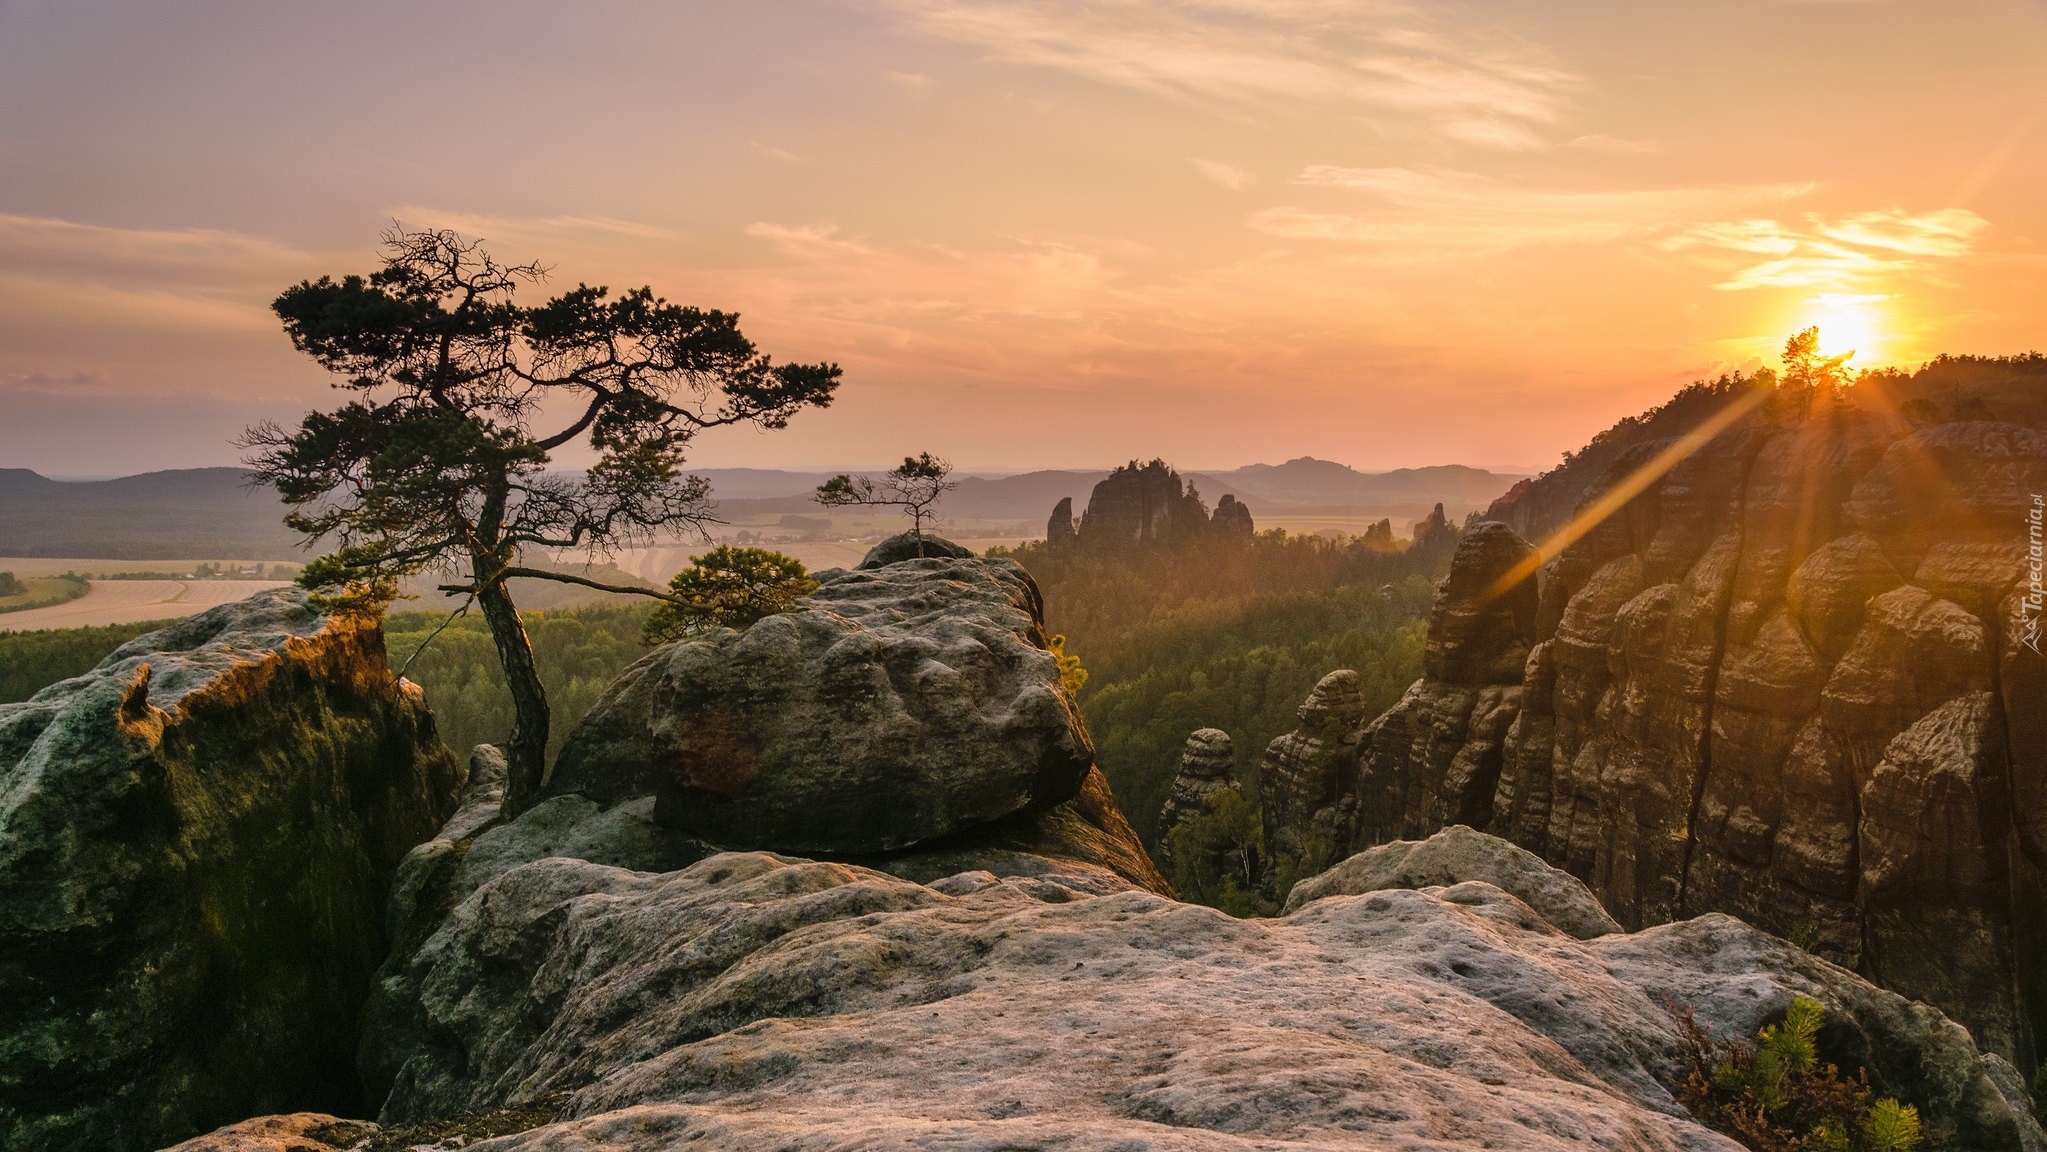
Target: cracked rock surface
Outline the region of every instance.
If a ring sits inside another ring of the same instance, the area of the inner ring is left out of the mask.
[[[1137,890],[1097,896],[1048,879],[967,872],[922,885],[870,869],[755,853],[724,853],[662,875],[551,856],[501,872],[451,908],[390,984],[407,1011],[373,1028],[364,1055],[394,1072],[383,1123],[486,1111],[566,1092],[567,1106],[554,1123],[491,1143],[492,1149],[1005,1149],[1545,1148],[1733,1149],[1738,1146],[1692,1123],[1670,1097],[1675,1038],[1663,1001],[1689,1004],[1721,1034],[1750,1034],[1802,993],[1829,1005],[1828,1056],[1867,1063],[1877,1083],[1916,1102],[1934,1130],[1973,1149],[2035,1148],[2039,1130],[2007,1094],[2011,1079],[1947,1019],[1724,915],[1580,941],[1501,888],[1482,881],[1318,898],[1280,920],[1241,920]]]

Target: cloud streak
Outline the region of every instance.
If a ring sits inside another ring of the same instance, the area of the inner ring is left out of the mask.
[[[1748,219],[1705,224],[1666,239],[1661,246],[1671,250],[1695,250],[1725,266],[1730,274],[1712,286],[1727,292],[1764,288],[1816,288],[1835,293],[1853,292],[1879,282],[1974,254],[1976,238],[1990,223],[1970,210],[1950,208],[1913,215],[1898,208],[1830,217],[1808,212],[1802,224],[1786,224],[1774,219]],[[1746,263],[1739,257],[1766,256],[1770,258]]]
[[[1523,150],[1545,146],[1542,130],[1560,117],[1576,79],[1539,47],[1501,31],[1444,25],[1414,8],[1385,0],[1014,0],[887,0],[911,27],[933,36],[981,48],[997,60],[1065,71],[1105,83],[1178,99],[1252,107],[1307,102],[1413,115],[1441,136],[1491,148]]]
[[[1654,237],[1742,207],[1781,202],[1809,192],[1807,185],[1724,185],[1624,191],[1558,191],[1531,188],[1460,171],[1410,168],[1351,168],[1315,164],[1296,177],[1295,184],[1360,193],[1376,202],[1370,208],[1336,211],[1281,205],[1254,213],[1248,223],[1258,231],[1286,239],[1332,241],[1371,248],[1390,261],[1417,261],[1497,253],[1531,246],[1602,243]]]

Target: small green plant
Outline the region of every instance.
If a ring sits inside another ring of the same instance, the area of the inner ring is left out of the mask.
[[[1716,1041],[1688,1007],[1667,1006],[1677,1029],[1686,1076],[1678,1086],[1679,1101],[1701,1121],[1759,1152],[1912,1152],[1923,1138],[1917,1109],[1890,1097],[1876,1098],[1863,1072],[1852,1080],[1844,1078],[1835,1065],[1820,1061],[1817,1043],[1826,1010],[1816,999],[1795,996],[1782,1022],[1759,1029],[1755,1042]]]
[[[819,586],[799,560],[768,549],[722,545],[696,558],[668,584],[673,599],[662,601],[650,615],[642,631],[642,643],[652,645],[669,642],[721,627],[744,628],[763,618],[791,610],[796,600],[817,590]]]
[[[1052,636],[1049,650],[1056,658],[1061,683],[1070,695],[1076,699],[1089,678],[1089,673],[1081,664],[1080,657],[1066,653],[1064,646],[1066,642],[1066,635],[1061,634]]]
[[[1821,930],[1816,921],[1804,920],[1793,925],[1784,939],[1808,953],[1816,953],[1822,942]]]

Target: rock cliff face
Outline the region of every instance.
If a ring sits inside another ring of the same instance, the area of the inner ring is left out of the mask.
[[[1248,506],[1237,500],[1234,495],[1226,494],[1219,500],[1209,524],[1211,535],[1221,540],[1248,544],[1255,535],[1255,525]]]
[[[1205,810],[1219,791],[1238,788],[1234,775],[1234,749],[1231,737],[1223,729],[1199,729],[1190,735],[1183,751],[1180,767],[1161,812],[1158,837],[1163,861],[1168,855],[1167,846],[1172,832],[1181,823]]]
[[[1075,526],[1070,499],[1062,499],[1048,522],[1048,547],[1083,546],[1092,550],[1112,551],[1137,546],[1202,542],[1248,543],[1256,531],[1249,508],[1231,495],[1223,495],[1212,518],[1199,497],[1163,459],[1141,465],[1134,461],[1116,469],[1093,489],[1086,510]]]
[[[1463,822],[1495,831],[1584,879],[1621,923],[1636,928],[1710,911],[1729,911],[1957,1017],[1985,1043],[2030,1069],[2047,1011],[2047,923],[2040,870],[2047,857],[2047,668],[2019,639],[2028,610],[2020,600],[2029,505],[2047,486],[2047,432],[1987,421],[1916,425],[1884,413],[1820,407],[1790,427],[1752,416],[1702,447],[1513,590],[1496,585],[1529,546],[1502,524],[1467,533],[1431,617],[1426,678],[1360,733],[1355,788],[1322,808],[1356,813],[1347,850]],[[1587,501],[1668,444],[1652,440],[1629,448]],[[1550,500],[1540,480],[1517,498],[1525,512]]]
[[[1245,921],[1134,889],[1099,896],[1052,879],[964,872],[921,884],[863,867],[730,852],[666,873],[630,870],[555,851],[505,868],[426,918],[430,931],[385,983],[402,1015],[375,1024],[365,1054],[391,1077],[385,1124],[563,1100],[554,1120],[489,1146],[536,1150],[1013,1148],[1300,1149],[1337,1147],[1726,1149],[1738,1146],[1695,1125],[1671,1099],[1677,1047],[1664,1002],[1689,1005],[1720,1035],[1749,1035],[1800,994],[1818,998],[1830,1012],[1822,1052],[1918,1106],[1934,1138],[1974,1150],[2035,1150],[2043,1140],[2008,1064],[1979,1054],[1964,1031],[1941,1016],[1724,915],[1632,933],[1587,931],[1598,910],[1576,881],[1491,838],[1465,832],[1454,844],[1403,845],[1407,858],[1356,893],[1342,886],[1277,920]],[[190,1147],[222,1152],[233,1138],[320,1131],[314,1117],[280,1117]],[[1501,885],[1525,892],[1573,927],[1567,932]]]
[[[1072,497],[1062,497],[1055,507],[1047,523],[1047,545],[1049,549],[1061,550],[1074,546],[1078,541],[1078,532],[1073,515]]]
[[[461,784],[460,766],[440,743],[418,689],[393,681],[376,627],[320,617],[296,591],[278,590],[209,611],[126,644],[89,674],[48,687],[23,704],[0,705],[0,1051],[0,1149],[147,1149],[250,1113],[303,1107],[355,1111],[365,1104],[352,1059],[360,1007],[384,952],[383,909],[388,884],[402,856],[450,815]]]

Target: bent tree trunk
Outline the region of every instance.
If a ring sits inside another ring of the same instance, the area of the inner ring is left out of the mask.
[[[549,707],[524,625],[500,577],[478,592],[478,600],[491,632],[513,701],[515,719],[506,750],[508,777],[503,809],[505,816],[514,817],[534,804],[543,782],[550,721]]]

